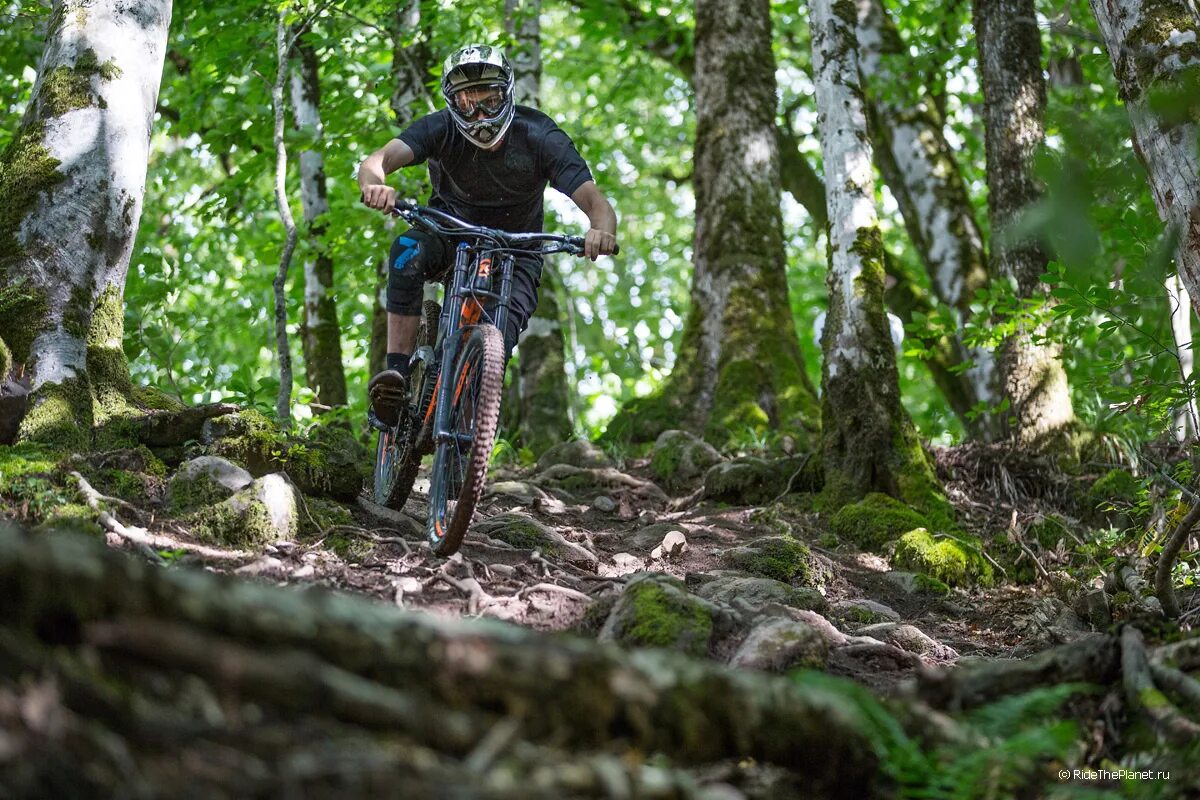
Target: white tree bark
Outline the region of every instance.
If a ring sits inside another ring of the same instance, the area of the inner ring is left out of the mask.
[[[898,72],[909,65],[903,43],[880,0],[858,0],[859,67],[868,95],[880,165],[898,203],[911,238],[927,269],[936,298],[956,310],[960,332],[971,316],[971,299],[988,281],[982,237],[955,157],[943,134],[940,116],[927,97],[906,98],[893,92],[897,81],[906,79]],[[955,344],[961,359],[973,361],[973,367],[965,372],[969,394],[964,400],[968,408],[981,402],[992,405],[999,399],[994,355],[989,349],[964,347],[959,334]]]
[[[509,54],[514,70],[516,103],[536,107],[539,103],[541,69],[540,44],[540,20],[541,0],[505,0],[505,29],[517,41],[517,47]]]
[[[25,363],[35,397],[35,407],[22,434],[34,437],[62,424],[79,432],[95,418],[89,401],[89,345],[97,358],[114,353],[120,361],[121,299],[143,201],[150,138],[171,15],[170,0],[94,0],[85,4],[56,0],[32,99],[13,146],[5,155],[4,170],[19,179],[6,182],[0,202],[9,208],[0,227],[0,295],[25,299],[7,307],[0,334],[14,349],[14,358]],[[35,412],[43,400],[39,390],[79,383],[67,404],[75,418],[52,420]],[[91,330],[97,305],[105,305],[103,330]]]
[[[292,370],[289,341],[287,329],[286,282],[298,234],[286,189],[287,155],[284,137],[286,124],[285,89],[288,72],[288,57],[292,42],[289,26],[285,22],[286,11],[280,11],[277,22],[276,41],[277,70],[271,93],[274,112],[274,143],[276,158],[274,188],[276,203],[285,231],[285,239],[274,283],[276,351],[280,370],[280,383],[276,401],[276,412],[281,424],[288,425],[291,421],[291,404]]]
[[[1172,332],[1182,381],[1187,384],[1194,371],[1194,354],[1191,323],[1193,313],[1188,291],[1176,273],[1167,278],[1165,284],[1170,310]],[[1183,442],[1195,437],[1200,425],[1196,397],[1189,393],[1189,400],[1175,411],[1173,428],[1178,441]]]
[[[1179,233],[1176,255],[1177,272],[1200,314],[1200,155],[1197,151],[1200,123],[1194,106],[1195,98],[1178,97],[1176,113],[1169,118],[1150,107],[1150,92],[1196,85],[1181,81],[1185,72],[1195,73],[1200,64],[1200,23],[1193,7],[1183,0],[1090,0],[1110,57],[1121,95],[1131,118],[1134,147],[1147,169],[1156,206],[1162,219]]]
[[[826,199],[829,223],[828,312],[822,336],[822,445],[827,489],[842,501],[873,491],[884,491],[924,508],[932,501],[933,477],[912,423],[900,401],[897,365],[883,300],[884,276],[881,235],[876,211],[872,146],[867,131],[867,112],[861,86],[854,21],[836,12],[834,0],[810,0],[810,25],[819,132],[825,169]]]
[[[316,394],[318,402],[326,406],[344,405],[347,401],[336,300],[333,286],[334,274],[333,262],[323,240],[327,225],[325,218],[329,211],[323,150],[323,126],[320,114],[320,82],[317,55],[302,33],[294,49],[300,60],[292,68],[291,93],[296,128],[312,132],[315,137],[315,146],[304,150],[299,154],[303,218],[312,250],[304,261],[304,315],[302,338],[307,383]]]

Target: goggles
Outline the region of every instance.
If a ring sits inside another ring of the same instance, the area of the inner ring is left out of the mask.
[[[497,88],[462,89],[454,95],[454,103],[457,112],[464,117],[469,119],[475,116],[481,110],[486,118],[498,116],[504,109],[506,100],[504,92]]]

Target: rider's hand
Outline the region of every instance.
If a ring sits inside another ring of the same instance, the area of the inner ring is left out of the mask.
[[[616,246],[616,238],[614,234],[595,228],[590,228],[586,234],[584,244],[584,255],[594,262],[600,255],[612,255]]]
[[[386,185],[377,184],[367,186],[362,189],[362,200],[364,204],[373,209],[388,212],[395,206],[396,190]]]

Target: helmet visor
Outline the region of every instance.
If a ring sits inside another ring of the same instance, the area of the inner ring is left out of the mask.
[[[456,112],[464,118],[470,120],[478,117],[487,118],[496,117],[504,111],[506,99],[503,86],[478,86],[454,92],[453,101]]]

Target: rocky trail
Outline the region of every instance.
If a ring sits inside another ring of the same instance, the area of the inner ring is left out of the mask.
[[[1109,683],[1148,672],[1116,661],[1159,652],[1107,632],[1146,618],[1151,598],[1133,568],[1112,567],[1108,584],[1085,578],[1098,565],[1077,532],[1131,512],[1118,474],[1088,480],[1072,495],[1058,479],[1022,484],[1022,464],[996,467],[996,453],[938,452],[939,468],[963,526],[948,530],[888,497],[872,495],[833,514],[818,511],[817,472],[809,456],[727,458],[688,434],[669,431],[646,456],[619,462],[586,440],[559,444],[531,465],[497,467],[460,553],[436,558],[424,542],[424,479],[401,512],[375,506],[359,488],[368,454],[347,435],[314,429],[305,438],[280,434],[255,415],[223,413],[157,443],[73,457],[14,447],[1,468],[5,515],[27,528],[79,530],[135,557],[130,561],[61,542],[54,536],[6,540],[2,569],[16,588],[0,605],[9,622],[0,647],[22,677],[0,689],[0,766],[54,740],[46,759],[84,755],[119,772],[122,759],[140,764],[132,783],[153,794],[180,768],[214,794],[237,795],[256,768],[265,788],[287,779],[317,796],[347,782],[385,780],[397,757],[410,767],[408,790],[459,782],[462,796],[765,797],[840,796],[847,763],[861,763],[861,791],[886,795],[907,779],[896,771],[871,700],[804,678],[770,678],[802,668],[851,679],[890,704],[903,729],[928,750],[986,740],[944,714],[1042,686],[1067,682]],[[1118,752],[1113,700],[1075,699],[1074,714],[1092,736],[1080,758],[1095,762]],[[142,741],[147,725],[186,742],[238,750],[219,765],[184,764]],[[282,744],[271,725],[300,716],[329,745]],[[97,700],[94,671],[125,683],[141,705]],[[1186,739],[1200,728],[1183,713],[1152,719],[1168,740]],[[119,733],[119,747],[70,722],[85,708]],[[330,765],[331,751],[366,746],[372,766]],[[35,758],[9,787],[19,796],[49,763]],[[505,789],[505,775],[535,776],[538,790]],[[1200,608],[1195,594],[1180,596],[1185,631]],[[544,709],[583,702],[594,722]],[[296,767],[301,755],[326,765],[314,773]],[[1173,672],[1186,679],[1194,654]],[[281,592],[278,586],[335,590]]]

